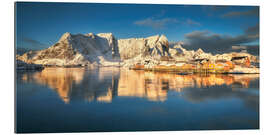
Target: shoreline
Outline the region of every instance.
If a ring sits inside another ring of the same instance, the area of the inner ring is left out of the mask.
[[[195,71],[191,69],[187,69],[185,70],[168,68],[166,69],[162,69],[146,68],[144,69],[140,68],[136,68],[119,66],[93,66],[95,67],[89,66],[43,66],[43,68],[35,69],[29,68],[31,69],[23,68],[19,68],[19,69],[15,67],[16,69],[16,71],[41,71],[45,69],[46,68],[76,68],[91,69],[108,68],[118,68],[131,70],[138,71],[154,72],[161,73],[172,73],[182,75],[200,74],[219,74],[228,75],[232,74],[235,75],[240,74],[238,75],[245,74],[261,74],[258,72],[253,73],[245,72],[201,72]],[[206,69],[204,70],[208,70],[210,69]],[[258,67],[257,69],[259,69]]]

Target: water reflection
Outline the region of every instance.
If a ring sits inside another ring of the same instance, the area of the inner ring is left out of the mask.
[[[70,94],[72,90],[72,85],[76,84],[80,84],[80,83],[83,79],[84,74],[84,70],[79,68],[47,68],[41,72],[39,72],[32,74],[25,74],[22,76],[22,80],[26,82],[33,82],[44,85],[49,86],[49,87],[57,92],[59,96],[64,102],[68,103],[70,99]]]
[[[129,70],[117,68],[103,68],[88,70],[80,68],[47,68],[42,71],[30,74],[24,73],[18,76],[24,83],[34,83],[44,85],[49,87],[53,90],[56,91],[60,98],[66,103],[68,103],[72,100],[80,100],[104,102],[108,103],[112,102],[114,97],[136,97],[145,98],[150,101],[163,101],[167,100],[169,91],[181,93],[182,96],[186,99],[193,102],[199,102],[211,99],[234,97],[243,99],[245,103],[253,108],[258,108],[258,95],[251,94],[241,91],[246,90],[240,88],[250,88],[254,87],[258,91],[258,81],[259,75],[255,74],[243,75],[198,75],[183,75],[164,73],[159,73],[139,71]]]

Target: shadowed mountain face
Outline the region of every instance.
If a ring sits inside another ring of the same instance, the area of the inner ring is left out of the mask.
[[[213,99],[231,98],[236,97],[242,99],[245,103],[250,104],[249,101],[254,98],[256,99],[250,101],[258,103],[257,96],[251,96],[240,89],[245,88],[258,88],[258,74],[244,75],[203,75],[205,76],[197,75],[182,75],[163,73],[158,73],[141,71],[137,71],[115,68],[102,68],[90,70],[79,68],[45,68],[43,71],[34,73],[30,75],[26,74],[20,75],[22,81],[30,83],[35,83],[47,86],[56,92],[63,101],[67,103],[73,100],[83,100],[92,101],[94,100],[102,102],[112,102],[114,97],[134,97],[145,98],[150,101],[166,101],[168,92],[171,91],[179,93],[187,100],[193,102],[201,102]]]

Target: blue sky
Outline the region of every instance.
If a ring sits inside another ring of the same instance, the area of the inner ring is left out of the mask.
[[[136,4],[104,4],[82,3],[48,3],[20,2],[16,4],[16,25],[17,47],[36,49],[44,49],[56,43],[63,33],[68,32],[74,34],[81,33],[83,34],[92,32],[96,34],[98,33],[111,32],[117,38],[145,37],[164,33],[170,42],[183,41],[187,44],[196,46],[200,43],[206,44],[210,47],[213,46],[218,47],[224,45],[226,46],[243,44],[248,45],[259,45],[259,14],[259,7],[249,6],[222,6],[178,5]]]

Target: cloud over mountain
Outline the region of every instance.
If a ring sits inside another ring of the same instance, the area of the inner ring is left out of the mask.
[[[183,25],[190,26],[201,26],[201,23],[198,22],[188,18],[189,19],[181,19],[181,20],[174,18],[166,18],[158,19],[150,18],[146,18],[146,19],[135,21],[134,24],[140,26],[146,26],[151,27],[155,29],[162,29],[167,27],[168,25],[173,24]]]
[[[166,12],[165,10],[161,10],[161,12],[160,13],[144,19],[138,20],[134,22],[135,25],[140,26],[150,27],[154,29],[161,29],[166,28],[170,25],[174,24],[178,25],[195,26],[201,26],[201,23],[198,22],[189,18],[180,18],[168,17],[164,17]]]
[[[257,23],[257,25],[250,27],[245,30],[243,34],[236,36],[227,35],[223,34],[213,33],[209,31],[205,30],[206,31],[195,31],[185,34],[185,38],[184,43],[186,45],[190,48],[195,49],[202,48],[206,51],[211,52],[221,51],[225,49],[231,48],[232,45],[239,45],[243,44],[250,43],[259,39],[259,26]]]

